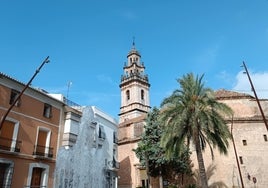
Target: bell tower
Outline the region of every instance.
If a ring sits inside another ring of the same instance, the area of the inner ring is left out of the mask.
[[[126,121],[126,120],[134,118],[147,113],[150,109],[149,94],[149,90],[150,86],[149,82],[148,77],[145,73],[145,67],[143,62],[141,62],[141,57],[140,53],[136,50],[134,41],[132,47],[127,56],[127,61],[123,68],[125,73],[121,77],[120,90],[121,88],[121,104],[119,118],[119,123]]]
[[[125,63],[123,68],[124,72],[121,78],[120,86],[121,94],[121,104],[119,116],[118,139],[118,158],[120,165],[118,173],[119,178],[118,183],[118,188],[133,188],[140,187],[144,186],[144,182],[148,180],[145,169],[141,166],[138,158],[137,158],[133,149],[137,148],[138,143],[144,130],[145,122],[148,113],[150,109],[149,94],[149,90],[150,86],[149,82],[148,77],[145,73],[145,68],[144,64],[141,60],[141,55],[136,49],[134,41],[132,47],[127,56],[127,62]]]

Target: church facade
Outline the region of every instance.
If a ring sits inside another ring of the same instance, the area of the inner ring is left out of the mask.
[[[233,136],[229,141],[228,155],[221,155],[216,148],[214,151],[214,160],[212,160],[210,151],[207,150],[204,154],[205,162],[207,169],[207,174],[211,174],[209,181],[209,185],[216,184],[223,184],[229,187],[253,187],[264,188],[268,187],[268,176],[267,172],[268,166],[268,138],[267,140],[268,133],[266,127],[255,97],[248,94],[221,89],[215,92],[215,96],[218,101],[226,104],[233,109],[233,117],[230,119],[226,119],[229,129]],[[260,102],[261,107],[267,119],[268,109],[268,99],[261,99]],[[195,161],[195,155],[193,155],[193,161]],[[195,164],[194,169],[198,166]]]
[[[204,152],[204,161],[206,166],[208,178],[208,182],[210,186],[215,185],[229,187],[258,187],[263,188],[268,187],[268,177],[267,173],[268,165],[268,134],[262,117],[255,98],[247,94],[224,90],[215,91],[215,96],[218,101],[227,104],[234,112],[232,119],[226,119],[227,124],[234,138],[229,141],[228,155],[221,155],[215,147],[214,151],[214,160],[212,160],[209,149]],[[137,147],[141,135],[144,129],[145,121],[147,114],[150,110],[150,106],[149,93],[150,85],[148,77],[145,73],[145,67],[141,60],[141,56],[134,44],[127,56],[127,61],[123,68],[124,72],[121,78],[120,86],[121,94],[121,104],[119,116],[118,139],[118,160],[120,164],[120,168],[118,172],[118,188],[126,188],[149,187],[146,171],[140,164],[133,150]],[[191,157],[193,164],[193,172],[198,168],[197,161],[195,154],[195,148],[191,147],[192,154]],[[268,100],[262,99],[260,102],[266,117],[268,113]],[[151,184],[152,188],[160,188],[159,183],[156,178]],[[184,185],[187,183],[185,179]]]

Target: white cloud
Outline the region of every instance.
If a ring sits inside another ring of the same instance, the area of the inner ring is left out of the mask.
[[[100,82],[104,83],[108,83],[112,85],[118,85],[111,77],[103,74],[99,74],[98,76],[97,74],[97,78]]]
[[[123,13],[123,17],[128,20],[136,20],[137,19],[137,15],[133,12],[129,10],[128,11],[124,11]]]
[[[232,75],[228,72],[224,70],[224,71],[219,72],[216,76],[217,78],[218,79],[227,84],[230,85],[233,83],[233,79]]]
[[[220,48],[220,44],[215,44],[212,46],[210,46],[205,49],[197,56],[196,61],[199,63],[204,63],[204,65],[209,64],[213,64],[215,61],[219,53]]]
[[[268,99],[268,72],[250,72],[250,77],[252,81],[254,87],[257,94],[258,98],[263,98]],[[251,89],[251,86],[248,78],[246,74],[242,73],[245,71],[240,71],[236,76],[236,81],[234,85],[233,90],[240,92],[247,93],[253,96],[255,95]]]

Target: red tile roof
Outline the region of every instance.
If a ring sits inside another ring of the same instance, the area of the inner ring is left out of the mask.
[[[215,91],[215,95],[216,99],[220,100],[227,99],[254,99],[254,97],[250,95],[245,93],[241,93],[233,91],[229,91],[224,89],[220,89],[220,90]]]

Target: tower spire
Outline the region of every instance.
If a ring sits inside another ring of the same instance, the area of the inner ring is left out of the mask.
[[[135,49],[135,36],[133,36],[132,48]]]

